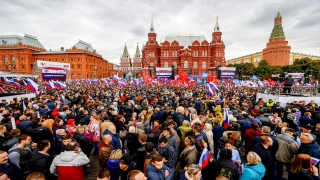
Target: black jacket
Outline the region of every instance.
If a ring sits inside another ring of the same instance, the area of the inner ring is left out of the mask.
[[[82,150],[85,154],[90,154],[91,151],[93,147],[93,145],[83,134],[79,134],[75,133],[74,137],[73,137],[80,146]]]
[[[22,173],[19,167],[9,161],[5,164],[0,164],[0,172],[4,172],[3,173],[8,175],[9,178],[13,180],[17,180],[22,179]]]
[[[40,124],[32,124],[32,126],[27,129],[26,132],[26,133],[32,137],[32,141],[36,143],[43,140],[50,140],[48,141],[52,142],[53,136],[51,132],[48,128],[43,126]]]
[[[263,126],[269,126],[270,127],[272,123],[271,124],[271,120],[267,117],[263,116],[258,116],[257,119],[259,119],[261,122]]]
[[[294,180],[319,180],[320,178],[318,177],[313,177],[313,175],[308,172],[308,171],[304,169],[300,169],[300,172],[296,174],[294,174]]]
[[[262,164],[264,165],[266,169],[266,173],[265,174],[264,179],[272,179],[272,170],[273,170],[275,166],[275,162],[276,158],[275,157],[275,153],[272,148],[272,147],[267,148],[269,149],[265,149],[263,145],[260,142],[253,147],[253,151],[257,153],[260,156]]]
[[[232,159],[223,159],[220,157],[217,161],[217,162],[219,169],[217,172],[219,173],[222,168],[222,167],[227,168],[231,171],[232,175],[232,179],[239,179],[240,174],[239,174],[237,166],[234,163],[233,165]]]
[[[22,120],[24,121],[20,121],[17,125],[18,129],[19,128],[21,132],[20,134],[25,134],[27,129],[30,127],[31,127],[32,123],[33,122],[26,120]]]
[[[32,172],[39,172],[43,173],[48,180],[57,179],[54,175],[50,173],[50,166],[53,160],[53,157],[49,155],[42,154],[37,151],[34,151],[31,155],[30,161],[29,164],[29,168],[31,171]]]
[[[11,136],[3,142],[2,145],[3,150],[7,151],[14,145],[18,143],[19,137],[11,137]]]

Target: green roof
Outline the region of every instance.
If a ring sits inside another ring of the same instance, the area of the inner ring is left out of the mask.
[[[123,53],[123,56],[129,56],[128,49],[127,51],[127,46],[125,45]]]
[[[140,55],[140,53],[139,46],[137,44],[135,56]]]
[[[277,14],[276,18],[280,18],[281,17],[280,10],[279,10]]]
[[[285,38],[285,37],[282,26],[281,24],[277,24],[279,25],[275,25],[270,36],[270,39],[275,38]]]

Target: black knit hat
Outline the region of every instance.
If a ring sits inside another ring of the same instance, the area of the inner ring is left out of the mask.
[[[228,149],[224,148],[220,150],[220,158],[225,159],[231,159],[232,157],[232,151]]]

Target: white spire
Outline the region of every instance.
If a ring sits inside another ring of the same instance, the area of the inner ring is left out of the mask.
[[[155,29],[153,25],[153,18],[151,18],[151,24],[150,28],[149,33],[155,33]]]
[[[216,24],[214,30],[214,32],[220,32],[220,28],[218,22],[218,15],[216,18]]]

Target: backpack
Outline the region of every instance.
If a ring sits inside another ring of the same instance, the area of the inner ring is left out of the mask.
[[[232,173],[230,169],[231,168],[226,167],[222,167],[220,171],[219,175],[223,176],[229,179],[230,180],[232,180]]]

